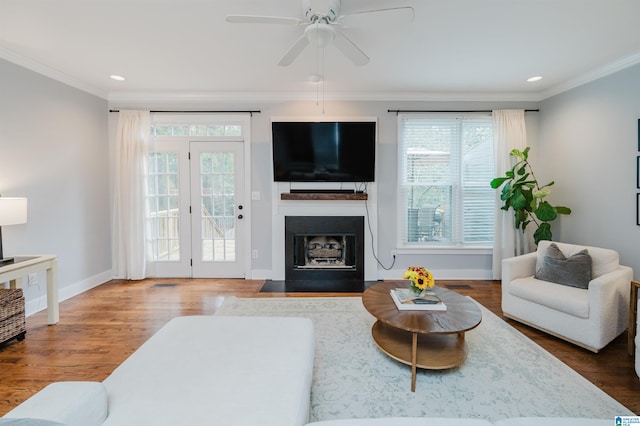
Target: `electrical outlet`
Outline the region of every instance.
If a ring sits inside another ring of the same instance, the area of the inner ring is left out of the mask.
[[[252,249],[252,257],[253,259],[257,259],[259,257],[259,253],[258,250],[254,249],[253,251]]]
[[[391,253],[392,257],[396,257],[397,253],[397,252],[395,249],[391,251]]]

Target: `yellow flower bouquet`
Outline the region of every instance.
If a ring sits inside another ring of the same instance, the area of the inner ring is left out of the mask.
[[[412,266],[408,268],[403,277],[405,279],[410,279],[410,287],[417,296],[427,289],[434,287],[435,283],[433,275],[429,270],[421,266]]]

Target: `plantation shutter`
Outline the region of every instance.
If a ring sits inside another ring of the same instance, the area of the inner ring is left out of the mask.
[[[400,228],[401,244],[407,246],[442,246],[491,245],[493,238],[493,211],[494,195],[489,183],[494,174],[490,117],[467,118],[463,117],[404,114],[400,114],[398,123],[399,157],[399,191],[401,195]]]

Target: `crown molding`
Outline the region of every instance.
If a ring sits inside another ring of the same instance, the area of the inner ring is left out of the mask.
[[[0,58],[60,82],[108,101],[111,107],[144,106],[156,104],[165,104],[202,105],[216,103],[252,104],[259,103],[274,103],[296,101],[319,101],[318,94],[315,90],[307,92],[148,92],[136,92],[108,91],[86,83],[61,71],[19,54],[0,45]],[[321,95],[324,101],[384,101],[388,102],[399,101],[409,102],[450,101],[521,101],[538,102],[612,74],[640,63],[640,51],[633,54],[545,90],[536,92],[328,92]]]
[[[625,57],[572,79],[566,82],[541,92],[541,96],[540,101],[567,91],[615,73],[640,63],[640,51]]]
[[[17,65],[72,87],[103,99],[108,99],[108,92],[104,90],[88,84],[63,72],[21,55],[6,48],[0,46],[0,58],[4,59]]]
[[[199,105],[217,103],[233,103],[237,104],[250,103],[273,103],[295,101],[319,101],[316,92],[194,92],[190,93],[174,92],[110,92],[108,100],[111,107],[139,106],[166,103],[188,105]],[[402,92],[336,92],[334,93],[327,93],[319,100],[330,101],[424,101],[538,101],[541,96],[537,93],[495,93],[473,92],[414,92],[410,93]]]

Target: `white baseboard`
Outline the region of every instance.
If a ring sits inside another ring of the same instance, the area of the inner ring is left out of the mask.
[[[260,279],[271,279],[272,275],[272,271],[270,270],[251,270],[250,273],[250,277],[247,277],[247,279],[259,280]]]
[[[89,290],[107,282],[113,278],[113,270],[108,270],[78,282],[63,287],[59,287],[59,301],[61,302]],[[41,295],[34,299],[26,301],[25,306],[25,316],[29,316],[46,309],[47,305],[46,285],[43,285],[43,290]]]
[[[59,288],[59,302],[64,301],[107,282],[113,279],[113,271],[109,270],[75,283]],[[431,270],[436,279],[449,280],[492,280],[492,274],[491,270]],[[26,301],[25,309],[25,315],[29,316],[46,309],[47,304],[46,287],[44,284],[39,296],[33,299]],[[402,279],[405,269],[394,269],[389,271],[381,270],[378,271],[378,279],[383,280],[387,280]],[[272,270],[250,270],[251,276],[246,279],[271,279],[272,275]]]
[[[469,269],[441,270],[430,269],[436,279],[451,280],[492,280],[492,271],[480,269],[476,270]],[[406,270],[407,269],[394,269],[390,270],[378,270],[378,280],[390,280],[401,279]],[[268,270],[251,270],[251,279],[271,279],[272,275],[272,271]]]
[[[436,280],[492,280],[492,271],[490,270],[476,269],[478,270],[466,269],[442,270],[430,269]],[[401,279],[406,270],[407,269],[394,269],[389,271],[383,270],[378,270],[379,279],[388,280]]]

